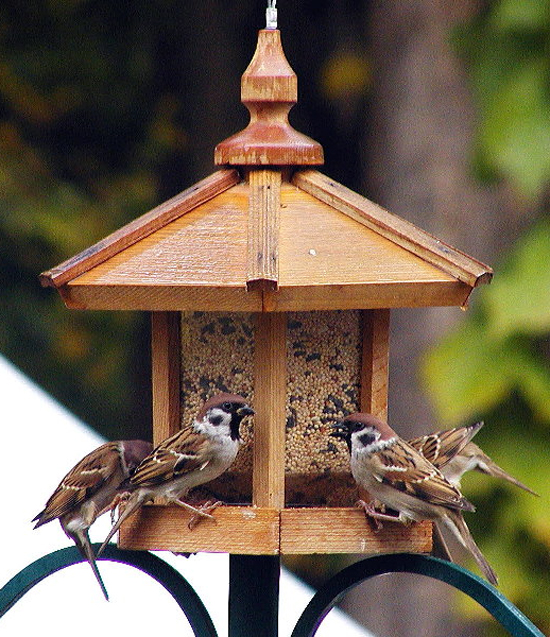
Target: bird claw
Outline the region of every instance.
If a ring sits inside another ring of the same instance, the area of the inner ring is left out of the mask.
[[[122,503],[126,502],[130,496],[130,492],[124,492],[116,495],[111,504],[107,510],[110,510],[110,515],[111,527],[115,522],[115,513],[118,506]]]
[[[401,522],[399,515],[393,515],[385,513],[382,513],[375,508],[375,503],[371,502],[368,503],[363,500],[359,500],[355,505],[363,509],[366,515],[371,521],[374,526],[374,532],[378,533],[383,527],[382,521]]]
[[[209,513],[219,506],[223,505],[223,501],[208,501],[195,510],[197,511],[190,519],[188,526],[189,530],[193,531],[205,516],[211,519],[216,522],[215,518]]]

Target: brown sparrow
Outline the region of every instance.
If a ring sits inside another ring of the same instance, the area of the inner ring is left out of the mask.
[[[222,393],[214,396],[207,401],[191,425],[184,428],[158,445],[140,464],[133,475],[121,484],[118,490],[129,493],[125,507],[98,552],[98,557],[122,523],[126,519],[145,503],[159,497],[193,512],[197,516],[213,518],[205,509],[198,509],[180,500],[193,488],[216,478],[228,469],[235,459],[241,441],[239,433],[240,424],[243,418],[255,414],[240,395]]]
[[[453,428],[453,429],[440,431],[418,437],[407,441],[416,449],[430,462],[443,471],[443,469],[456,455],[460,453],[483,426],[483,422],[479,422],[473,425]]]
[[[443,526],[450,530],[463,546],[469,550],[490,582],[496,586],[497,577],[477,546],[462,516],[462,511],[475,511],[474,507],[461,493],[458,487],[449,482],[437,468],[423,457],[421,453],[400,437],[385,423],[370,414],[356,412],[335,425],[332,436],[345,439],[350,451],[351,472],[358,486],[387,507],[397,512],[396,516],[377,512],[371,503],[360,501],[367,514],[375,519],[397,521],[404,523],[411,521],[432,520],[438,527]]]
[[[464,473],[471,470],[475,470],[494,477],[503,479],[538,497],[538,494],[505,471],[498,465],[475,444],[470,441],[483,425],[482,422],[466,427],[458,427],[450,430],[438,432],[409,440],[410,444],[441,471],[448,480],[460,488],[460,482]]]
[[[118,492],[117,488],[124,479],[128,478],[138,465],[152,450],[152,444],[139,440],[107,442],[84,457],[63,479],[48,501],[43,511],[34,518],[35,529],[57,518],[67,536],[72,539],[90,565],[106,599],[108,595],[97,567],[87,531],[97,518],[109,509]]]

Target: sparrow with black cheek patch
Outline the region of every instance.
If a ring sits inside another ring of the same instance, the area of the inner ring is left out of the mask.
[[[139,440],[107,442],[84,457],[63,479],[48,501],[43,511],[34,518],[35,529],[57,518],[67,536],[73,540],[90,565],[106,599],[108,595],[96,564],[88,533],[90,527],[100,515],[109,510],[118,492],[118,487],[121,482],[130,476],[139,464],[152,450],[152,444]]]
[[[416,449],[400,437],[385,423],[370,414],[356,412],[334,426],[332,436],[345,439],[350,453],[350,462],[352,475],[360,488],[365,490],[387,507],[397,512],[397,516],[378,513],[371,504],[362,503],[366,513],[376,519],[402,522],[431,520],[438,526],[445,526],[470,552],[491,584],[497,585],[497,577],[473,539],[462,516],[462,511],[475,511],[474,506],[464,497],[456,486],[450,483],[436,467],[425,459]]]
[[[235,394],[223,393],[214,396],[207,401],[191,425],[184,428],[158,445],[140,464],[133,475],[119,486],[120,492],[130,492],[124,509],[99,550],[98,557],[122,523],[126,519],[147,502],[159,497],[193,512],[197,516],[213,518],[204,508],[198,509],[181,500],[192,488],[215,479],[227,470],[235,459],[241,442],[239,431],[240,424],[243,418],[255,413],[241,396]]]

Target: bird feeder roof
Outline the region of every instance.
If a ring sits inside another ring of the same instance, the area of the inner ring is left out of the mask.
[[[279,31],[261,31],[257,51],[242,81],[243,101],[252,113],[248,127],[217,146],[215,156],[223,168],[70,259],[41,275],[42,284],[58,288],[68,307],[90,309],[273,311],[465,305],[474,286],[491,281],[491,269],[310,167],[322,163],[322,147],[290,127],[286,114],[296,100],[295,78],[281,49]]]

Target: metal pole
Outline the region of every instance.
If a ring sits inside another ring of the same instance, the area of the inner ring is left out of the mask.
[[[280,556],[270,556],[230,555],[229,612],[229,637],[278,637],[278,623]]]

